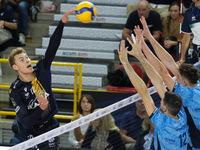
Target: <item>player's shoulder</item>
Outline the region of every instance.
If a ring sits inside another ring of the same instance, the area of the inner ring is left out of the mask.
[[[186,10],[184,14],[184,17],[189,16],[193,15],[192,14],[192,10],[193,12],[194,7],[190,7],[187,9]]]
[[[12,82],[10,86],[10,89],[14,89],[12,90],[17,89],[22,86],[22,84],[20,80],[19,79],[18,77],[17,79]]]

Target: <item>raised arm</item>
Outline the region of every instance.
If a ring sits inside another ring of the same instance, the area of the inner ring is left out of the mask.
[[[134,30],[135,33],[138,39],[139,37],[141,40],[142,49],[144,54],[149,62],[154,68],[162,78],[164,82],[170,91],[172,91],[174,87],[175,82],[168,72],[164,65],[162,63],[152,52],[149,48],[144,41],[144,39],[142,35],[141,28],[140,30],[139,26],[136,26]]]
[[[121,62],[122,63],[127,74],[132,84],[133,84],[137,91],[140,95],[143,101],[148,115],[150,116],[153,112],[155,109],[155,105],[150,95],[147,90],[146,86],[144,82],[136,73],[133,69],[129,62],[128,63],[127,52],[127,48],[125,48],[125,42],[124,39],[121,43],[120,48],[120,50],[118,50],[119,57]],[[141,44],[135,44],[134,47],[134,49],[141,49]]]
[[[65,23],[67,23],[69,19],[69,15],[75,11],[75,9],[71,9],[67,11],[66,11],[63,16],[56,29],[50,39],[49,44],[46,51],[45,56],[45,62],[46,66],[50,66],[50,65],[54,58],[59,47],[61,41],[63,30]]]
[[[142,31],[143,36],[144,36],[148,39],[152,46],[153,46],[154,50],[159,58],[165,66],[166,67],[175,75],[178,75],[178,66],[170,54],[155,40],[150,32],[144,17],[140,17],[142,18],[140,20],[143,26],[143,33]]]
[[[166,90],[166,88],[164,87],[162,78],[160,76],[153,67],[147,60],[144,56],[142,52],[141,48],[139,49],[133,49],[130,51],[128,51],[128,54],[135,56],[140,62],[144,68],[153,85],[154,85],[157,90],[157,91],[161,98],[165,98],[164,97]],[[136,41],[141,43],[141,38],[137,36],[136,37]],[[135,44],[133,44],[128,38],[128,40],[132,47],[133,45],[135,48]]]

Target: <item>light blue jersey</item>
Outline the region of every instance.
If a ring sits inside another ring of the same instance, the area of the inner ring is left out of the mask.
[[[198,80],[198,85],[196,87],[192,88],[187,87],[177,82],[176,81],[175,90],[174,92],[180,96],[183,100],[183,106],[187,107],[190,113],[196,127],[200,130],[200,83]]]
[[[175,120],[175,119],[169,117],[163,113],[158,109],[156,109],[150,117],[152,122],[153,123],[155,127],[154,136],[154,145],[156,150],[161,148],[163,150],[187,150],[187,145],[189,138],[190,140],[189,136],[187,122],[187,118],[184,110],[183,107],[182,107],[178,114],[179,118],[179,120]]]

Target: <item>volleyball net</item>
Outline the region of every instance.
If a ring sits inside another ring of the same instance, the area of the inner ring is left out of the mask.
[[[90,122],[95,120],[96,119],[100,118],[105,115],[115,113],[123,108],[127,108],[126,107],[131,111],[129,107],[137,101],[142,99],[141,98],[139,94],[137,93],[133,95],[119,101],[101,109],[90,114],[81,118],[61,126],[48,132],[47,132],[36,137],[34,137],[26,141],[8,148],[8,150],[23,150],[31,148],[37,148],[37,145],[41,145],[46,142],[48,141],[55,140],[55,137],[60,137],[64,134],[69,133],[69,131],[73,130],[78,127],[82,126],[89,123]],[[66,138],[64,140],[69,143],[69,146],[62,146],[64,145],[60,143],[59,145],[60,149],[66,150],[62,148],[70,149],[70,144],[68,141],[68,137],[64,137]],[[148,92],[152,95],[157,92],[155,88],[153,87],[152,87],[148,89]],[[124,114],[120,114],[122,118],[123,115]],[[154,97],[151,98],[155,99]]]

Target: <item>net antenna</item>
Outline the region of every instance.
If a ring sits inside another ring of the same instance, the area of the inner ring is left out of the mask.
[[[181,0],[180,7],[180,24],[179,37],[179,62],[180,64],[181,52],[181,33],[182,19],[182,0]]]

